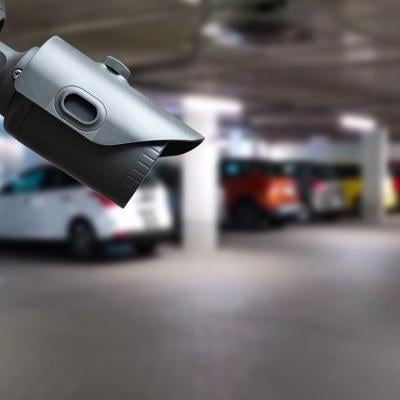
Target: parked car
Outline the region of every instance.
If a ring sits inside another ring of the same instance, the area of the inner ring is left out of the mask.
[[[182,195],[182,169],[180,165],[166,160],[160,160],[154,168],[158,177],[164,183],[168,190],[170,205],[173,216],[173,231],[171,237],[172,240],[176,242],[180,242],[182,238]]]
[[[23,173],[3,187],[0,192],[0,239],[5,240],[66,242],[72,254],[81,258],[92,258],[104,243],[112,241],[128,241],[134,243],[140,253],[151,253],[162,239],[170,234],[173,224],[171,211],[169,207],[167,189],[154,177],[150,177],[138,191],[125,209],[121,209],[105,198],[82,185],[58,169],[49,165],[41,165]]]
[[[400,161],[394,161],[390,163],[390,173],[392,181],[392,183],[397,199],[400,199]],[[397,200],[397,204],[394,206],[399,209],[400,205],[399,202]]]
[[[280,224],[296,216],[299,211],[299,201],[296,183],[293,178],[286,173],[285,167],[281,164],[255,160],[226,159],[221,162],[220,173],[222,182],[224,207],[227,223],[242,228],[258,228],[266,224]]]
[[[345,208],[348,211],[355,213],[359,213],[361,208],[363,185],[361,167],[358,163],[338,163],[334,165],[336,173],[339,178],[344,196]],[[393,209],[397,206],[396,179],[392,180],[388,173],[382,183],[383,187],[383,194],[382,203],[385,209],[389,211]]]
[[[297,181],[302,205],[299,217],[303,221],[309,221],[315,218],[327,217],[332,218],[337,218],[344,209],[344,202],[340,182],[332,166],[326,163],[319,162],[297,161],[289,161],[285,163],[287,169],[290,173]]]

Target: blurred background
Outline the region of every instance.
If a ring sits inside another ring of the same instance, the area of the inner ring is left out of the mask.
[[[133,69],[132,85],[206,137],[201,147],[183,157],[162,159],[124,210],[84,187],[19,144],[1,128],[0,132],[0,397],[10,400],[35,399],[207,399],[230,400],[256,398],[392,399],[399,392],[400,354],[400,280],[398,235],[400,231],[400,140],[398,132],[400,44],[400,4],[395,0],[121,0],[107,1],[13,0],[7,3],[7,26],[1,40],[23,51],[57,34],[99,62],[109,54],[122,60]]]

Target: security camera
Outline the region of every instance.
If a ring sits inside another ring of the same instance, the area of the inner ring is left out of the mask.
[[[197,146],[205,139],[196,132],[153,103],[128,84],[131,72],[123,63],[112,57],[107,57],[102,64],[95,62],[57,36],[53,37],[40,47],[20,54],[0,41],[0,114],[4,116],[4,128],[19,141],[82,183],[90,187],[123,208],[145,178],[159,157],[184,154]],[[5,0],[0,0],[0,31],[5,22]]]

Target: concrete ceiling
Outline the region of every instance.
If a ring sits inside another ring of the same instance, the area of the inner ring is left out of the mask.
[[[400,83],[397,79],[400,65],[400,31],[397,26],[400,15],[400,2],[396,0],[151,0],[142,1],[126,0],[71,0],[67,2],[59,0],[10,0],[8,4],[8,20],[4,40],[21,49],[39,44],[52,34],[59,34],[95,58],[100,59],[108,53],[105,49],[113,49],[112,54],[126,61],[136,69],[134,77],[136,84],[165,92],[178,93],[189,92],[238,98],[245,104],[247,121],[259,132],[274,136],[304,135],[325,132],[335,136],[341,133],[336,124],[336,113],[352,110],[373,113],[397,133],[397,110],[400,104]]]
[[[129,64],[141,67],[151,65],[157,65],[172,62],[181,62],[192,56],[204,19],[204,8],[201,1],[192,0],[77,0],[7,0],[7,21],[2,40],[15,48],[23,50],[40,45],[54,34],[60,36],[93,58],[100,61],[107,55],[114,55]]]
[[[373,113],[396,132],[397,126],[397,111],[400,104],[400,83],[398,78],[400,63],[400,31],[397,26],[400,15],[400,3],[396,0],[294,0],[288,2],[283,12],[276,14],[276,19],[305,28],[309,35],[305,40],[283,42],[277,38],[276,43],[263,37],[262,29],[248,40],[244,37],[224,37],[205,40],[195,60],[189,64],[161,70],[142,72],[137,78],[142,84],[170,90],[187,91],[239,98],[246,104],[248,121],[256,121],[254,128],[270,135],[289,135],[292,131],[301,134],[327,132],[337,136],[340,132],[335,125],[335,116],[338,112],[351,110]],[[267,26],[271,21],[271,13],[254,14],[253,23]],[[213,25],[226,24],[226,16],[217,12],[212,19]]]

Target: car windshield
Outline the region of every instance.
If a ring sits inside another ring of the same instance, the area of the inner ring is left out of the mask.
[[[337,177],[334,170],[331,166],[325,165],[319,164],[321,165],[317,165],[313,166],[313,177],[316,179],[324,181],[331,181],[337,179]]]
[[[279,163],[274,164],[268,164],[265,168],[266,171],[268,175],[276,177],[292,177],[294,176],[296,172],[296,168],[293,164],[285,163]]]
[[[250,172],[261,172],[268,176],[277,177],[292,177],[295,172],[295,166],[291,164],[281,163],[274,163],[259,161],[253,161],[228,161],[224,162],[222,168],[222,172],[223,178],[234,178],[240,176]]]
[[[4,194],[19,194],[32,192],[38,190],[42,185],[44,181],[45,177],[45,172],[42,170],[35,170],[26,173],[17,178],[13,181],[7,184],[2,188],[1,193]]]
[[[232,179],[244,176],[245,175],[250,172],[256,171],[260,169],[259,163],[249,160],[235,160],[226,160],[222,162],[221,167],[221,177],[224,179]]]
[[[345,179],[350,179],[359,178],[361,175],[361,170],[360,166],[356,165],[337,165],[335,168],[335,172],[338,177],[338,178]]]
[[[229,161],[231,162],[225,162],[223,166],[223,177],[226,178],[233,178],[239,176],[243,170],[243,164],[239,162],[233,161]]]

